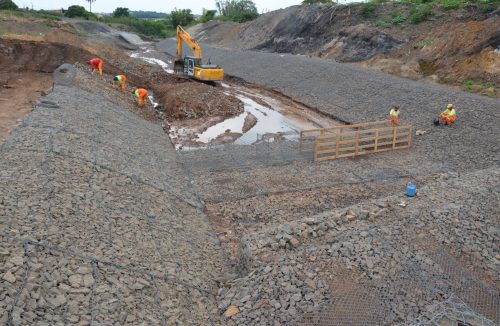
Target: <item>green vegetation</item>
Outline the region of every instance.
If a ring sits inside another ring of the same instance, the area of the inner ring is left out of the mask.
[[[412,7],[411,6],[409,19],[412,24],[417,24],[426,20],[432,15],[432,9],[430,5],[422,5],[418,7]]]
[[[14,10],[18,9],[18,7],[13,1],[9,0],[0,0],[0,10]]]
[[[99,19],[101,21],[108,24],[123,24],[128,26],[132,31],[145,36],[154,37],[158,37],[162,38],[167,37],[171,37],[175,35],[175,29],[172,28],[170,21],[165,19],[159,20],[140,19],[131,16],[127,17],[118,17],[106,16]]]
[[[497,89],[494,82],[488,82],[484,83],[480,81],[470,80],[465,80],[462,78],[457,79],[457,83],[462,85],[464,89],[470,92],[476,93],[480,93],[491,97],[495,97],[495,92],[496,94]]]
[[[371,17],[373,16],[376,8],[376,3],[372,1],[368,1],[370,2],[363,3],[361,6],[361,12],[362,16],[366,18]]]
[[[389,28],[393,25],[391,23],[384,21],[386,20],[381,19],[377,20],[377,21],[375,25],[377,27],[385,28]]]
[[[209,10],[203,9],[203,13],[199,20],[200,23],[205,23],[214,19],[216,15],[217,11],[215,10]]]
[[[220,19],[224,20],[228,20],[238,22],[243,22],[253,20],[259,16],[256,6],[254,2],[250,0],[219,0],[215,2],[220,15]]]
[[[413,47],[415,49],[423,49],[424,47],[428,47],[428,46],[432,45],[432,39],[430,38],[426,38],[414,44]]]
[[[192,24],[195,20],[193,15],[190,9],[176,9],[170,13],[170,18],[169,20],[172,28],[176,29],[178,25],[184,26],[188,26]]]
[[[94,14],[90,12],[86,11],[84,7],[77,5],[73,5],[69,7],[65,13],[65,16],[71,18],[84,18],[88,20],[98,20],[97,16]]]
[[[317,3],[330,4],[334,2],[331,0],[303,0],[302,3],[303,4],[312,4]]]
[[[114,10],[113,15],[113,17],[119,18],[120,17],[129,17],[130,15],[129,9],[127,8],[122,7],[118,7]]]
[[[406,20],[406,16],[405,16],[401,13],[397,11],[392,11],[390,15],[391,15],[391,20],[392,24],[397,25],[403,24]]]
[[[130,15],[131,16],[142,19],[165,19],[168,15],[165,13],[158,12],[152,11],[129,11]]]

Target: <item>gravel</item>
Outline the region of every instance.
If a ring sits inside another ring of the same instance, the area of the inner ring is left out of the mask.
[[[201,209],[202,205],[182,168],[177,162],[177,155],[160,125],[149,121],[101,96],[113,90],[94,76],[93,88],[86,73],[79,70],[78,86],[69,87],[57,86],[18,126],[0,149],[0,237],[0,317],[4,323],[16,325],[117,324],[179,324],[206,325],[207,321],[216,322],[218,317],[215,296],[217,289],[216,278],[225,271],[222,252],[217,239]],[[90,93],[79,86],[95,90]]]
[[[413,151],[417,151],[421,161],[425,161],[427,156],[468,169],[473,168],[486,168],[492,162],[498,163],[500,159],[498,152],[500,131],[497,127],[500,120],[500,100],[472,94],[441,85],[401,78],[349,65],[321,59],[302,56],[217,48],[202,44],[204,56],[224,68],[227,74],[280,92],[343,121],[354,123],[386,119],[391,105],[401,105],[401,123],[413,125],[414,129],[429,130],[429,134],[415,139]],[[434,128],[431,124],[448,103],[455,103],[458,119],[451,128]],[[157,44],[158,49],[171,54],[175,54],[175,40],[167,39]],[[475,153],[474,160],[469,160],[471,152]]]

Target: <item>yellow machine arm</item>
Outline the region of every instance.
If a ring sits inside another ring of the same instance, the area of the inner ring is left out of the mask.
[[[202,58],[202,51],[198,43],[193,39],[189,33],[184,30],[181,26],[177,26],[177,55],[180,60],[182,57],[182,43],[183,41],[193,50],[194,56],[198,58]]]

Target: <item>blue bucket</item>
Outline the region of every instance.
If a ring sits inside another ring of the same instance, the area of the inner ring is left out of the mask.
[[[414,197],[416,194],[417,188],[415,184],[409,183],[407,185],[406,192],[407,196],[412,197]]]

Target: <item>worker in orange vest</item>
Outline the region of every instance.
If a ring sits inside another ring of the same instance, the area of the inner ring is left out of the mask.
[[[95,70],[98,70],[99,72],[100,77],[102,78],[102,74],[103,60],[102,60],[98,58],[94,58],[88,62],[91,67],[92,71],[93,74]]]
[[[125,93],[125,88],[126,76],[124,75],[118,75],[114,77],[114,83],[118,85],[122,92],[123,93]]]
[[[391,125],[392,127],[396,127],[399,126],[399,117],[400,111],[399,106],[395,106],[391,109],[390,114],[390,119]]]
[[[133,93],[137,98],[139,107],[143,107],[143,105],[144,103],[145,105],[148,94],[147,90],[143,88],[135,88],[133,92]]]
[[[450,126],[456,121],[456,112],[453,104],[448,104],[446,109],[440,114],[440,118],[443,123]]]

